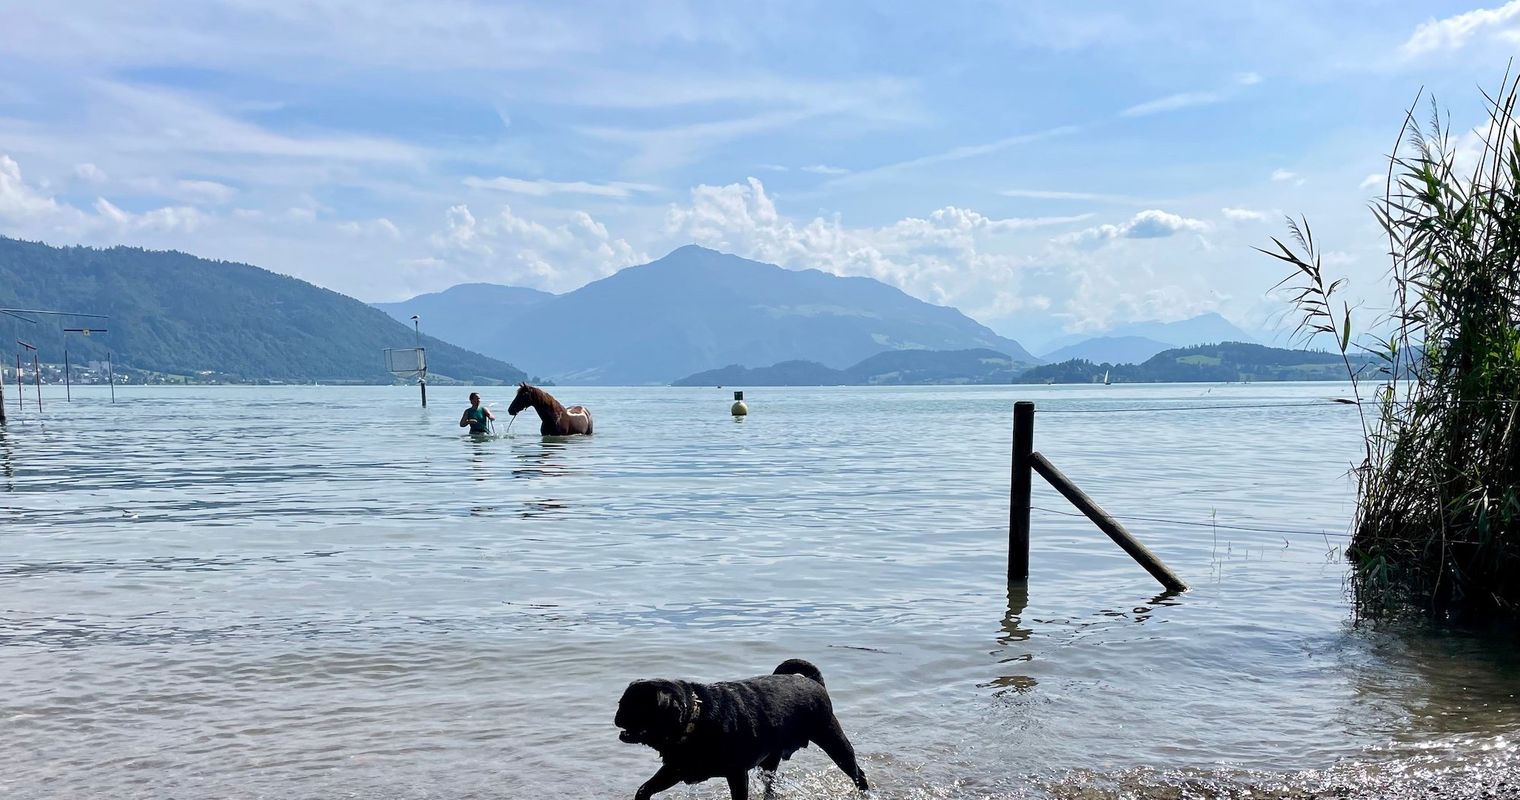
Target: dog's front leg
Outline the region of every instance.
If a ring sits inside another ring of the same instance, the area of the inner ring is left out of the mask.
[[[728,782],[731,794],[731,800],[749,800],[748,783],[748,771],[744,771],[727,777]]]
[[[635,800],[650,800],[653,795],[666,790],[676,785],[680,780],[677,770],[668,765],[664,765],[648,780],[639,788],[635,796]]]

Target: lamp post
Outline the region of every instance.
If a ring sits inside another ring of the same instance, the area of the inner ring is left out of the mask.
[[[424,368],[419,376],[419,383],[421,394],[421,403],[425,409],[427,405],[426,386],[426,373],[424,364]],[[420,321],[419,316],[414,314],[410,317],[414,324],[414,344],[420,351]]]

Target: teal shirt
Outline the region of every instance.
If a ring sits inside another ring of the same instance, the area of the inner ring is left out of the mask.
[[[488,429],[484,406],[474,406],[465,411],[464,416],[470,420],[470,433],[487,433]]]

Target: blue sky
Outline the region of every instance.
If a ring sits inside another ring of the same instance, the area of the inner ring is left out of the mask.
[[[1520,2],[1263,2],[839,4],[537,3],[229,0],[49,3],[19,0],[0,10],[0,233],[59,244],[132,244],[250,262],[368,300],[392,300],[473,280],[565,291],[691,241],[790,267],[876,277],[925,300],[950,304],[1033,346],[1067,332],[1095,332],[1132,319],[1175,319],[1215,310],[1248,329],[1270,328],[1281,304],[1266,294],[1281,272],[1252,248],[1283,232],[1283,214],[1307,214],[1335,267],[1352,278],[1352,293],[1375,307],[1386,262],[1367,204],[1406,107],[1422,88],[1443,100],[1460,131],[1482,120],[1480,88],[1496,86],[1520,39]]]

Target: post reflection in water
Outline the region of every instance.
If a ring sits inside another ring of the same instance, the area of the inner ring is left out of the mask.
[[[999,652],[999,664],[1006,665],[1032,662],[1033,654],[1019,646],[1030,639],[1033,630],[1023,625],[1023,617],[1028,606],[1029,596],[1028,582],[1024,580],[1012,580],[1008,582],[1006,611],[1001,621],[1000,632],[997,638],[1002,648]],[[1006,692],[1024,693],[1033,689],[1039,681],[1027,674],[999,675],[986,685],[999,687],[994,694],[1002,694]]]
[[[0,425],[0,472],[5,478],[5,492],[15,492],[15,471],[13,461],[13,446],[4,427]]]
[[[1146,605],[1138,606],[1133,609],[1133,622],[1143,623],[1149,620],[1157,609],[1161,608],[1181,605],[1182,592],[1168,590],[1164,591],[1150,599]]]
[[[1002,609],[995,594],[1006,531],[1007,408],[1036,387],[826,387],[788,390],[738,427],[710,391],[664,387],[588,389],[577,397],[604,411],[598,437],[558,442],[515,427],[515,437],[468,441],[439,402],[429,418],[416,409],[416,389],[283,387],[135,388],[99,422],[77,396],[66,425],[13,424],[0,435],[0,664],[5,798],[123,797],[166,785],[173,794],[233,797],[619,797],[649,754],[606,735],[617,689],[637,675],[731,678],[795,657],[818,657],[870,771],[892,797],[963,798],[1246,796],[1242,781],[1297,781],[1335,764],[1444,783],[1446,767],[1518,760],[1520,653],[1481,637],[1415,632],[1405,636],[1350,625],[1341,563],[1326,563],[1321,543],[1234,531],[1218,539],[1192,526],[1156,524],[1144,538],[1184,575],[1222,574],[1183,596],[1167,595],[1082,520],[1061,521],[1036,541],[1037,582],[1006,584]],[[1362,446],[1354,410],[1314,407],[1269,415],[1177,412],[1134,424],[1120,415],[1072,415],[1044,425],[1040,446],[1079,473],[1112,478],[1094,485],[1116,511],[1330,529],[1355,507],[1343,464]],[[1047,406],[1080,408],[1126,392],[1123,402],[1192,405],[1192,387],[1049,388]],[[816,751],[783,769],[791,797],[844,796],[847,784]],[[1306,402],[1331,390],[1318,386],[1213,388],[1236,402]],[[333,436],[333,418],[370,420],[364,435]],[[504,751],[533,770],[498,772]],[[871,425],[819,426],[818,419],[870,419]],[[1084,768],[1088,779],[1066,791],[1065,776]],[[586,771],[588,752],[610,769]]]

